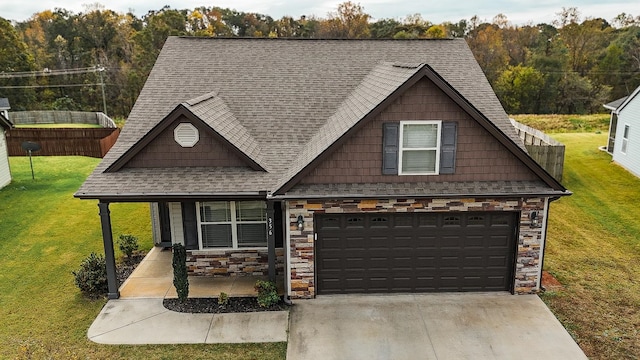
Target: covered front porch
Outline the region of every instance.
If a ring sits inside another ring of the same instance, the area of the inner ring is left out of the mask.
[[[154,247],[150,251],[130,276],[119,288],[120,299],[153,298],[178,298],[173,284],[172,253],[171,248]],[[267,280],[268,276],[237,276],[221,277],[199,276],[189,276],[189,297],[196,298],[210,297],[217,298],[223,292],[232,297],[252,297],[257,295],[254,286],[257,280]],[[283,276],[276,276],[276,283],[280,295],[284,294],[284,280]]]

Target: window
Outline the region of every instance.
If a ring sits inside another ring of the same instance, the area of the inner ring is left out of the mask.
[[[437,174],[439,167],[440,121],[424,121],[422,122],[402,122],[400,129],[400,149],[399,154],[400,174]]]
[[[623,135],[621,151],[624,154],[628,153],[627,152],[629,137],[630,126],[629,125],[625,125]]]
[[[200,249],[215,248],[267,247],[266,210],[266,203],[262,201],[245,201],[239,202],[226,201],[222,202],[205,202],[199,203],[199,214],[198,221]]]
[[[428,175],[455,174],[456,145],[457,141],[457,122],[428,121],[407,121],[383,124],[383,138],[382,173],[386,175]]]

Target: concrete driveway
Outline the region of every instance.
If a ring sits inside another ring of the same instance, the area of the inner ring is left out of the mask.
[[[546,306],[537,296],[529,295],[516,296],[505,293],[459,294],[322,296],[313,300],[297,301],[290,312],[289,342],[287,352],[287,360],[316,359],[499,359],[588,359]]]

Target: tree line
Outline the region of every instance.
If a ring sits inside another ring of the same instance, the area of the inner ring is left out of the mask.
[[[9,97],[13,110],[40,110],[45,109],[103,111],[103,95],[110,116],[127,117],[165,41],[168,36],[339,38],[464,38],[508,113],[584,113],[601,112],[603,103],[627,95],[640,84],[640,17],[622,13],[610,21],[600,18],[582,18],[577,8],[562,8],[553,22],[518,26],[511,24],[505,15],[499,13],[490,21],[483,21],[476,16],[453,23],[435,24],[416,14],[399,19],[387,18],[374,21],[359,4],[344,2],[324,18],[309,16],[273,18],[267,15],[216,7],[201,7],[178,10],[166,6],[138,17],[131,13],[119,13],[95,4],[85,7],[85,11],[77,13],[58,8],[37,13],[25,21],[14,23],[0,17],[0,97]]]

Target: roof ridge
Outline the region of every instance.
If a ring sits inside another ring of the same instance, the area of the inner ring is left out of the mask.
[[[216,96],[217,96],[218,92],[216,91],[212,91],[203,95],[184,101],[184,103],[190,106],[194,106],[200,103],[208,100]]]
[[[214,131],[243,153],[265,171],[268,171],[259,142],[254,138],[246,127],[241,124],[223,99],[214,92],[210,92],[187,102],[183,103],[184,107],[201,120]],[[193,105],[189,103],[193,101]]]

